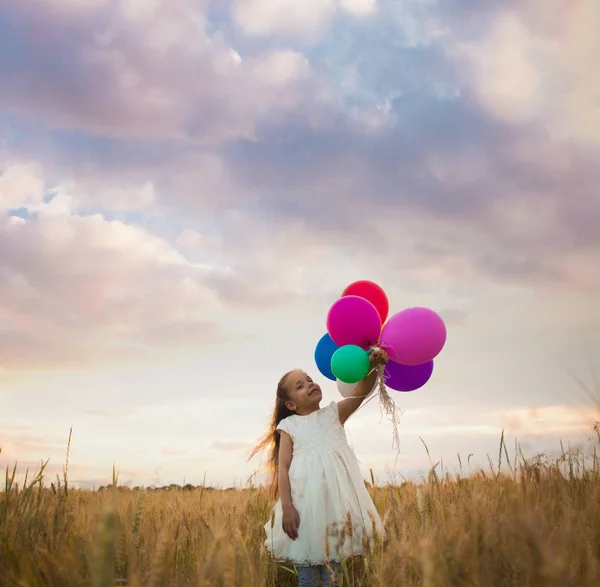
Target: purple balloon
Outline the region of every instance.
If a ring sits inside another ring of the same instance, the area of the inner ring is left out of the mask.
[[[387,378],[385,382],[386,386],[396,391],[405,392],[409,392],[418,389],[427,383],[431,377],[434,365],[433,360],[424,364],[415,366],[407,366],[391,361],[386,364],[385,374]]]
[[[327,330],[333,341],[340,347],[347,345],[355,345],[367,350],[377,343],[381,332],[381,319],[378,311],[372,303],[358,296],[346,296],[339,299],[332,305],[327,317]]]
[[[441,317],[435,312],[426,308],[417,307],[407,309],[396,314],[389,319],[382,331],[380,341],[381,346],[386,350],[392,360],[403,365],[410,366],[422,365],[435,358],[443,348],[447,337],[446,327]]]

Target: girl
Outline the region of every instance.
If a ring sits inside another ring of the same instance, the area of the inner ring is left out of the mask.
[[[297,370],[287,373],[278,384],[275,407],[269,430],[252,455],[269,446],[270,489],[274,498],[279,498],[265,527],[267,535],[265,545],[275,559],[293,562],[296,567],[300,587],[311,587],[315,585],[338,585],[334,575],[339,572],[341,558],[363,554],[363,544],[369,544],[374,535],[384,538],[383,525],[364,483],[355,454],[348,444],[343,426],[373,388],[377,380],[376,367],[386,364],[389,358],[385,350],[377,349],[370,354],[371,373],[361,381],[347,398],[321,409],[322,389],[303,371]]]

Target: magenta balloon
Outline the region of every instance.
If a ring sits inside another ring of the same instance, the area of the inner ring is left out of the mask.
[[[384,327],[380,339],[380,344],[388,353],[392,361],[408,366],[414,366],[421,365],[435,358],[443,348],[446,340],[446,328],[443,320],[437,313],[427,308],[417,307],[407,309],[396,314],[390,318]]]
[[[386,366],[385,372],[386,378],[385,382],[386,386],[396,391],[405,392],[413,391],[420,388],[428,382],[433,372],[434,362],[430,361],[424,364],[415,366],[410,366],[402,365],[393,361],[389,361]]]
[[[327,318],[327,330],[333,340],[338,346],[353,345],[368,349],[377,343],[381,332],[381,318],[375,306],[370,302],[357,296],[345,296],[335,302],[329,311]]]

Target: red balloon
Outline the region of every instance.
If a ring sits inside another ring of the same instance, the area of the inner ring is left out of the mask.
[[[384,324],[389,314],[389,302],[387,296],[382,288],[375,283],[367,280],[355,281],[347,287],[342,294],[342,297],[349,296],[356,296],[367,300],[373,304],[377,310],[380,316],[382,324]]]

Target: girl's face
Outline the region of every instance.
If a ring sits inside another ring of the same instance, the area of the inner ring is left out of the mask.
[[[320,402],[322,398],[322,392],[320,386],[315,383],[306,373],[300,370],[296,370],[291,372],[286,379],[285,386],[289,399],[286,404],[289,409],[301,415],[310,413],[319,407]]]

